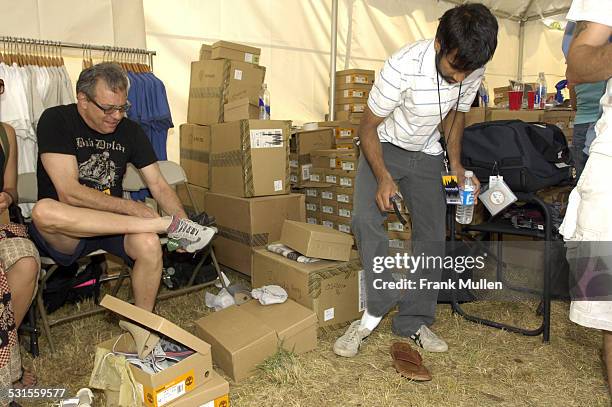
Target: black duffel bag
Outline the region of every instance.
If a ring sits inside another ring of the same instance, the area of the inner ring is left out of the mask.
[[[517,120],[487,122],[471,125],[464,130],[461,161],[465,168],[473,171],[480,181],[488,183],[490,175],[502,175],[505,181],[514,192],[533,192],[548,187],[573,182],[575,175],[571,154],[564,134],[557,126],[543,123],[527,123]]]

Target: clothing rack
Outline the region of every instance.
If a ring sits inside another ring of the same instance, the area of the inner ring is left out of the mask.
[[[77,49],[85,51],[99,51],[110,54],[116,53],[121,54],[127,54],[146,55],[148,59],[148,64],[152,71],[153,69],[153,56],[156,55],[156,51],[136,48],[119,47],[102,45],[82,44],[48,40],[18,37],[4,36],[0,36],[0,42],[7,44],[19,44],[25,46],[33,46],[57,48]]]

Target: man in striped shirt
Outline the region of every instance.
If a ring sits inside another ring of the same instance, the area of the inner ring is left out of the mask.
[[[380,271],[381,259],[388,255],[388,239],[382,223],[391,207],[390,198],[400,191],[411,214],[412,224],[413,254],[444,256],[446,202],[440,177],[444,169],[444,157],[439,124],[444,131],[450,170],[456,172],[462,187],[464,171],[460,161],[465,112],[469,110],[482,80],[485,65],[492,57],[497,45],[498,24],[491,12],[482,4],[465,4],[449,10],[441,17],[435,39],[418,41],[402,48],[386,61],[369,95],[368,105],[359,127],[361,154],[354,195],[354,211],[352,223],[366,277],[367,305],[361,321],[354,321],[345,334],[336,341],[333,351],[340,356],[351,357],[357,354],[362,340],[370,334],[386,313],[399,303],[399,312],[393,320],[393,332],[401,336],[410,337],[426,351],[445,352],[448,345],[428,328],[434,321],[437,291],[413,289],[406,291],[375,289],[382,286],[381,281],[394,282],[390,268]],[[411,275],[411,279],[439,282],[442,270],[434,268]],[[474,178],[474,184],[479,188],[478,180]]]

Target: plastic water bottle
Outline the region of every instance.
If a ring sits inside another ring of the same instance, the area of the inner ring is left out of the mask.
[[[538,76],[536,91],[535,90],[534,107],[536,109],[544,109],[546,101],[547,95],[547,86],[545,77],[544,72],[540,72]]]
[[[259,96],[259,120],[270,120],[270,94],[265,83],[262,86]]]
[[[474,195],[475,187],[472,180],[473,175],[473,171],[465,170],[465,180],[464,187],[460,191],[461,204],[457,206],[456,215],[456,221],[461,224],[471,224],[473,216],[474,200]]]
[[[483,78],[478,92],[481,99],[481,107],[487,107],[489,103],[489,100],[488,87],[484,77]]]

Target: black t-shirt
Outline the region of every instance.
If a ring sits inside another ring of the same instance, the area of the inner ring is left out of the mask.
[[[41,154],[48,153],[66,154],[75,156],[78,164],[79,182],[83,185],[106,193],[116,197],[122,197],[122,183],[127,163],[132,163],[138,169],[145,167],[157,161],[156,155],[150,142],[143,130],[136,122],[126,118],[122,119],[113,133],[109,134],[101,134],[90,128],[78,113],[76,104],[51,107],[44,111],[38,123],[37,129],[38,155],[37,178],[39,199],[48,198],[58,200],[57,192],[40,159]]]

